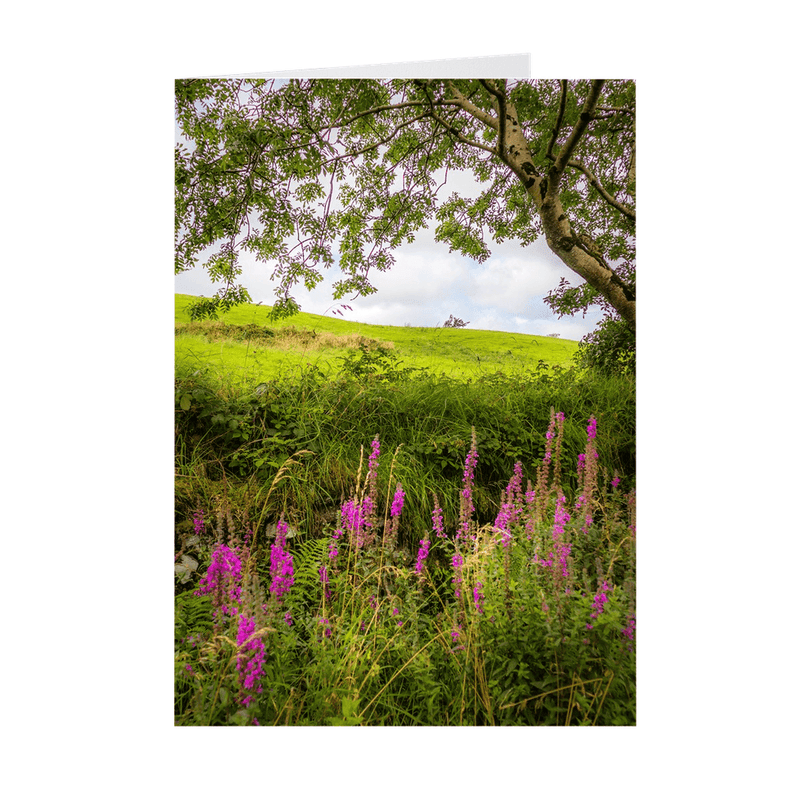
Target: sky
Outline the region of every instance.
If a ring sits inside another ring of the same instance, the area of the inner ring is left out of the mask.
[[[558,286],[563,276],[575,287],[583,281],[555,256],[542,237],[524,248],[514,241],[488,244],[492,255],[482,263],[449,250],[448,244],[434,241],[434,225],[419,232],[412,243],[403,245],[394,251],[395,263],[387,272],[370,272],[370,280],[377,292],[365,297],[347,297],[334,301],[331,287],[340,275],[336,266],[323,271],[324,280],[310,292],[301,285],[296,287],[295,298],[304,312],[331,316],[338,308],[343,319],[372,324],[432,327],[441,326],[451,315],[468,323],[470,329],[488,330],[539,335],[557,335],[564,339],[579,340],[595,328],[604,315],[599,307],[560,318],[545,304],[544,297]],[[270,278],[274,264],[259,262],[250,253],[240,253],[243,272],[239,282],[247,288],[254,302],[270,305],[274,302],[274,283]],[[203,268],[199,266],[175,276],[175,293],[211,297],[221,286],[212,282]],[[463,196],[477,196],[479,186],[469,173],[450,172],[443,196],[456,191]],[[176,130],[176,141],[186,142]],[[352,310],[340,308],[341,303]]]

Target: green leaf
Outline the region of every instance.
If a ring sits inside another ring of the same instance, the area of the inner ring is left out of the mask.
[[[249,717],[248,712],[244,709],[240,709],[234,713],[231,718],[231,723],[241,726],[247,725],[249,721]]]
[[[350,717],[357,716],[358,705],[358,701],[350,698],[345,697],[342,701],[342,712],[345,717]]]

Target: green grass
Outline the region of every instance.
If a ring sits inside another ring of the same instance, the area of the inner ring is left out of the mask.
[[[636,721],[635,650],[629,637],[635,618],[635,383],[631,376],[608,376],[570,365],[576,341],[483,331],[365,325],[305,313],[275,323],[264,306],[240,306],[217,321],[191,322],[185,309],[193,298],[179,294],[176,298],[175,454],[176,650],[176,725],[351,725],[632,725]],[[243,613],[254,618],[265,653],[263,689],[250,705],[243,704],[238,618],[213,619],[212,597],[193,594],[222,541],[236,549],[242,560]],[[406,496],[396,532],[361,551],[350,534],[336,540],[341,554],[333,565],[328,552],[346,500],[364,501],[369,451],[380,440],[374,497],[377,530],[383,531],[399,481]],[[272,547],[279,518],[288,523],[295,582],[286,601],[272,595]],[[536,505],[515,494],[519,514],[510,549],[495,524],[519,461],[523,490],[536,486]],[[469,544],[458,542],[465,463],[471,445],[477,452]],[[570,545],[569,580],[541,559],[553,561],[558,495],[571,513],[558,541]],[[414,571],[421,540],[431,537],[435,494],[447,537],[432,541],[424,580]],[[549,488],[538,480],[553,443],[554,409],[565,413],[552,458],[564,467]],[[597,421],[595,485],[578,463],[586,449],[589,417]],[[461,596],[454,592],[456,548],[464,557]],[[330,567],[330,596],[322,590],[320,568]],[[590,506],[593,522],[584,530],[585,512]]]
[[[604,434],[602,456],[604,467],[633,481],[635,458],[635,388],[632,381],[584,374],[561,366],[564,345],[575,347],[575,342],[461,329],[426,329],[431,362],[444,368],[404,375],[402,369],[424,367],[424,359],[408,355],[424,329],[363,325],[304,314],[275,325],[262,306],[237,307],[218,322],[202,322],[203,333],[176,336],[177,516],[199,506],[220,508],[219,496],[243,487],[235,505],[255,519],[271,520],[283,510],[306,536],[318,535],[321,522],[349,491],[363,449],[379,434],[388,454],[400,448],[394,472],[410,494],[408,539],[414,540],[413,528],[430,521],[433,494],[437,492],[450,521],[458,514],[458,488],[473,426],[481,444],[479,510],[482,524],[497,514],[497,498],[517,459],[530,467],[543,456],[551,407],[565,411],[568,420],[564,447],[572,464],[577,457],[589,417],[595,415]],[[384,344],[388,355],[401,361],[399,369],[374,376],[357,370],[370,354],[344,345],[345,336]],[[503,354],[490,350],[491,341],[519,347],[524,343],[554,360],[530,363],[526,371],[516,358],[501,368]],[[266,502],[258,487],[269,486],[281,464],[298,451],[308,451]],[[446,357],[446,353],[480,348],[482,366]],[[191,297],[177,296],[177,329],[191,329],[186,309]],[[325,335],[340,337],[339,347],[317,347]],[[252,336],[249,341],[235,340],[233,325]],[[318,332],[316,340],[299,334],[301,330]],[[342,369],[349,357],[355,367]],[[262,345],[270,327],[269,346]]]
[[[461,380],[472,379],[500,371],[510,375],[535,367],[540,360],[549,366],[568,366],[578,348],[578,342],[550,337],[479,330],[371,325],[304,313],[279,321],[269,319],[270,307],[250,304],[237,307],[220,317],[218,322],[206,321],[192,325],[187,309],[196,298],[186,295],[175,295],[176,365],[204,365],[219,375],[253,384],[311,365],[330,376],[341,371],[342,358],[365,340],[390,349],[403,368],[426,369],[432,374]],[[256,336],[256,327],[270,329],[272,337]],[[230,326],[236,326],[240,337],[250,332],[250,338],[236,340]],[[229,336],[219,336],[222,325],[228,326]]]

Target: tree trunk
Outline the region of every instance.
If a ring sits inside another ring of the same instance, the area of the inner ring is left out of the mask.
[[[528,143],[518,122],[514,105],[507,102],[505,106],[505,136],[504,159],[524,185],[536,208],[542,221],[547,242],[550,248],[565,264],[605,297],[631,328],[635,330],[635,296],[631,290],[608,265],[588,236],[581,236],[573,231],[562,206],[558,191],[558,185],[561,175],[558,168],[559,161],[567,161],[560,158],[546,177],[539,175],[533,165]]]

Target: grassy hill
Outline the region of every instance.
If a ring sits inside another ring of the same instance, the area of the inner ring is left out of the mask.
[[[374,353],[379,346],[390,352],[390,358],[401,368],[427,369],[433,374],[458,379],[476,378],[499,371],[510,374],[534,367],[541,361],[548,365],[568,366],[578,346],[578,342],[550,337],[480,330],[372,325],[305,313],[279,321],[269,320],[270,306],[247,304],[233,309],[215,321],[191,322],[187,308],[197,298],[187,295],[175,294],[176,364],[184,366],[202,365],[230,378],[236,377],[247,383],[265,380],[309,364],[328,374],[339,372],[346,357],[353,358],[362,345]]]

